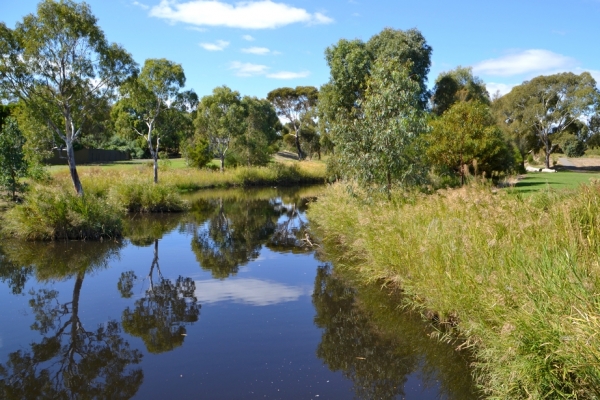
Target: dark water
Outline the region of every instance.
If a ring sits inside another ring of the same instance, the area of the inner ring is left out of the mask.
[[[0,398],[15,399],[37,398],[176,399],[474,399],[467,362],[451,348],[427,337],[427,328],[419,320],[397,311],[395,297],[376,288],[352,288],[325,263],[320,261],[306,239],[306,206],[319,189],[292,190],[212,191],[192,196],[193,210],[187,214],[147,216],[130,220],[125,241],[47,243],[1,242],[0,252]]]

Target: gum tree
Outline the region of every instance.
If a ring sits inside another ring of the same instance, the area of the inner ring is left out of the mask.
[[[199,103],[195,121],[196,133],[199,137],[207,140],[210,152],[221,161],[221,172],[224,171],[225,158],[227,154],[231,149],[234,139],[242,135],[246,129],[245,119],[247,115],[238,91],[232,91],[228,86],[222,86],[214,89],[212,95],[204,96]]]
[[[164,59],[150,59],[146,60],[139,76],[127,82],[120,90],[123,96],[122,105],[123,114],[118,119],[118,123],[125,124],[146,140],[150,154],[154,162],[154,183],[158,183],[158,156],[160,147],[161,131],[157,126],[159,116],[166,113],[171,106],[178,99],[179,91],[185,84],[185,75],[181,65]]]
[[[354,40],[350,41],[343,39],[326,49],[325,56],[330,69],[330,81],[320,88],[318,110],[320,136],[331,140],[334,154],[328,167],[336,176],[358,180],[362,184],[370,187],[374,185],[388,192],[394,183],[408,184],[419,179],[422,171],[419,155],[417,136],[425,130],[424,113],[429,97],[426,83],[430,65],[431,49],[420,32],[415,29],[405,31],[385,29],[368,41]]]
[[[73,144],[86,134],[83,128],[90,116],[106,99],[114,94],[114,89],[135,71],[136,67],[129,53],[116,44],[108,43],[88,5],[68,0],[59,1],[45,0],[38,4],[37,15],[29,14],[12,29],[0,23],[0,74],[0,89],[4,97],[22,100],[34,118],[48,127],[64,142],[70,173],[75,190],[80,196],[84,193],[76,168]]]
[[[317,103],[319,94],[317,88],[310,86],[299,86],[295,88],[286,87],[276,89],[268,93],[267,98],[274,106],[278,115],[287,119],[292,127],[293,131],[294,140],[298,155],[298,160],[303,160],[306,155],[301,147],[301,131],[309,115],[314,109]]]
[[[575,122],[589,117],[594,114],[600,97],[596,86],[596,82],[588,72],[584,72],[579,75],[571,73],[562,73],[546,76],[539,76],[514,88],[506,95],[495,102],[494,107],[504,128],[524,136],[530,134],[535,136],[545,153],[545,167],[550,168],[550,155],[559,145],[552,142],[553,135],[557,136],[566,131]]]

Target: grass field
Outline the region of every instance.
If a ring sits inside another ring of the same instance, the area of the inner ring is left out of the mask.
[[[523,176],[523,178],[513,187],[508,190],[509,192],[527,194],[539,191],[549,187],[553,189],[572,189],[576,188],[582,184],[588,184],[594,180],[600,180],[600,173],[594,173],[567,171],[561,171],[554,173],[539,173],[531,172]]]

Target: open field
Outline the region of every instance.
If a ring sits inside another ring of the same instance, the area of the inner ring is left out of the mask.
[[[516,185],[507,190],[511,193],[516,193],[527,194],[539,191],[547,188],[558,189],[574,189],[583,184],[588,184],[594,180],[600,180],[600,173],[580,172],[564,170],[554,173],[541,173],[530,172],[525,175],[522,175]]]

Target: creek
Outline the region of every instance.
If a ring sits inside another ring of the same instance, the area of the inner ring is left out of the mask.
[[[396,296],[377,287],[353,287],[326,262],[308,233],[306,206],[318,196],[320,188],[305,188],[205,191],[189,196],[192,207],[188,213],[135,216],[128,220],[125,238],[117,241],[36,243],[4,240],[0,247],[0,399],[52,398],[161,399],[465,399],[476,398],[468,366],[469,360],[452,346],[427,337],[432,329],[419,318],[398,310]]]

